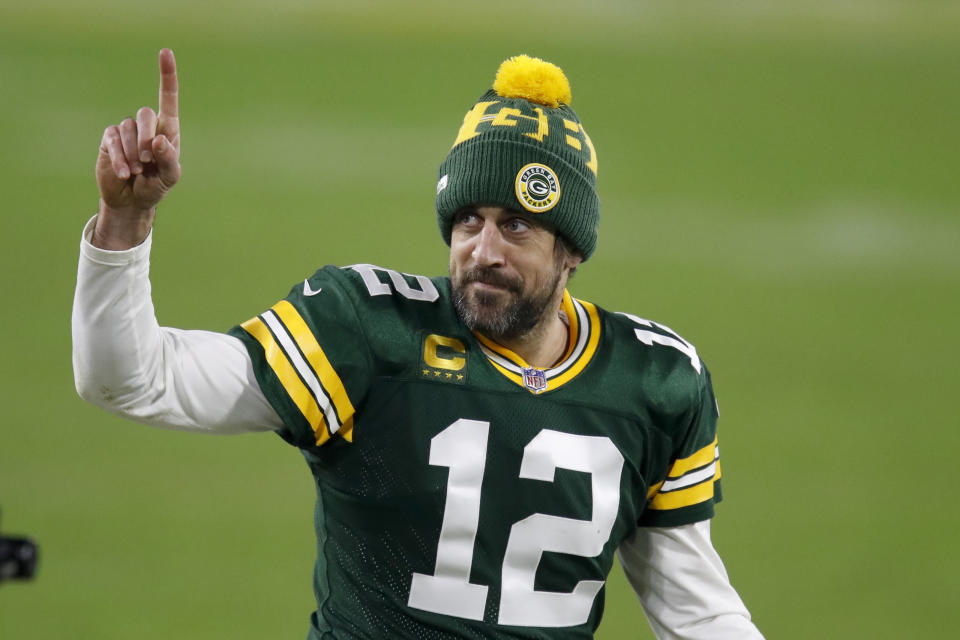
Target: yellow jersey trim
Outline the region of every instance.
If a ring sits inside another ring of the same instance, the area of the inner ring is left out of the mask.
[[[651,500],[650,508],[657,510],[670,510],[695,505],[706,501],[714,497],[714,483],[718,476],[707,482],[696,485],[687,489],[666,493],[659,493]]]
[[[287,329],[320,381],[321,385],[330,397],[340,421],[340,428],[336,431],[348,441],[352,441],[353,418],[355,411],[340,377],[336,373],[320,345],[302,317],[288,300],[281,300],[272,307],[283,324]]]
[[[567,319],[568,331],[568,342],[567,349],[561,359],[561,361],[567,360],[571,355],[575,349],[580,331],[580,324],[578,315],[574,306],[572,298],[568,291],[564,290],[561,308]]]
[[[705,466],[714,461],[716,457],[716,449],[718,442],[718,437],[715,436],[714,440],[708,445],[700,449],[690,456],[686,458],[676,460],[671,467],[668,478],[678,478],[691,470]]]
[[[562,386],[572,380],[589,364],[596,352],[601,337],[601,327],[599,313],[595,305],[588,302],[573,299],[566,289],[563,294],[562,309],[567,317],[568,340],[565,352],[559,363],[553,367],[542,370],[549,386],[543,391],[549,392]],[[532,368],[523,358],[508,348],[495,342],[475,330],[473,334],[479,342],[483,351],[494,368],[510,381],[525,388],[522,370]]]
[[[588,313],[590,320],[590,324],[593,329],[590,333],[585,351],[581,356],[569,369],[559,376],[550,380],[551,386],[559,387],[576,377],[589,363],[596,350],[600,338],[599,321],[599,314],[596,308],[593,304],[581,301],[581,303]]]
[[[263,321],[257,316],[243,323],[241,327],[257,340],[264,349],[265,358],[289,396],[311,427],[315,434],[317,445],[321,444],[331,437],[322,411],[311,393],[298,376],[294,367]]]
[[[675,461],[671,467],[667,477],[664,481],[652,487],[648,494],[649,505],[652,510],[668,510],[681,508],[701,503],[714,498],[715,484],[722,476],[718,447],[718,440],[716,436],[713,441],[690,456]]]

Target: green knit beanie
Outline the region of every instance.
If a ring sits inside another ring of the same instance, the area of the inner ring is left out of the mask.
[[[586,260],[595,250],[601,203],[596,193],[597,159],[592,142],[569,104],[571,99],[570,86],[562,70],[548,62],[522,55],[508,59],[500,66],[492,89],[486,92],[466,115],[450,152],[440,167],[436,201],[437,221],[444,240],[449,246],[454,213],[466,205],[496,206],[527,213],[552,225],[572,242]]]

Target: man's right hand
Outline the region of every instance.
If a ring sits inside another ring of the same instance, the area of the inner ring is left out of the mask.
[[[179,162],[180,146],[180,132],[178,112],[178,84],[175,59],[172,50],[164,49],[159,52],[160,81],[159,114],[148,107],[142,107],[137,113],[136,119],[128,118],[105,129],[101,143],[96,165],[96,176],[100,194],[100,207],[92,242],[95,246],[113,250],[127,249],[142,243],[152,227],[156,206],[182,176]]]

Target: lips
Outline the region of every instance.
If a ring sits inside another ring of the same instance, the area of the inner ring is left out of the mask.
[[[494,270],[479,268],[474,268],[464,274],[462,281],[464,285],[475,284],[479,285],[484,289],[494,289],[507,290],[519,294],[522,290],[522,283],[519,278],[511,278]]]
[[[479,294],[490,293],[505,293],[510,291],[507,288],[500,285],[478,281],[475,281],[468,284],[470,286]]]

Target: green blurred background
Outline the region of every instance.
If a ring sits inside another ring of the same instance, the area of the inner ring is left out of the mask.
[[[572,80],[574,103],[598,149],[603,216],[598,252],[571,283],[577,297],[665,322],[695,343],[712,370],[721,407],[725,499],[714,522],[714,540],[742,597],[768,639],[948,637],[960,622],[955,461],[960,442],[957,314],[960,309],[960,9],[957,2],[835,1],[455,3],[302,0],[138,3],[111,1],[0,0],[0,205],[3,354],[0,366],[0,525],[7,534],[29,534],[42,546],[41,568],[35,582],[0,585],[0,639],[303,638],[312,601],[312,481],[298,453],[273,436],[211,437],[156,430],[122,421],[81,402],[72,388],[69,321],[80,231],[98,202],[92,168],[102,129],[156,100],[156,50],[174,47],[181,70],[184,178],[158,214],[153,261],[154,298],[162,324],[224,330],[267,307],[319,265],[371,262],[414,273],[444,273],[447,259],[431,213],[437,169],[465,112],[489,84],[500,60],[523,51],[559,63]],[[639,607],[616,569],[607,591],[607,613],[597,638],[652,638]]]

